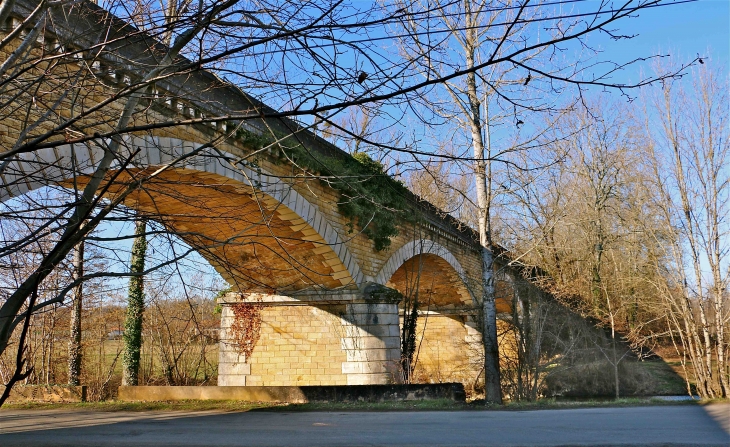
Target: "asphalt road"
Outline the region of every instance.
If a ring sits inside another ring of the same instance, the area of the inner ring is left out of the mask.
[[[399,412],[319,412],[301,413],[267,412],[228,413],[214,412],[116,412],[112,413],[80,411],[66,412],[55,410],[0,410],[0,446],[262,446],[474,446],[639,445],[652,446],[697,445],[730,446],[730,403],[707,406],[672,406],[525,411]]]

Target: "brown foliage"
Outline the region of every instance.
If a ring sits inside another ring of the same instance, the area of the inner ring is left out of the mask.
[[[237,303],[231,305],[234,317],[230,330],[238,352],[245,357],[245,361],[248,361],[260,337],[261,319],[261,313],[262,305],[254,303]]]

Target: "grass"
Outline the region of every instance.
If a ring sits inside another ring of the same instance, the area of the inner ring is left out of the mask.
[[[85,376],[82,380],[91,388],[93,384],[103,382],[110,371],[116,381],[121,380],[122,368],[121,354],[122,340],[115,339],[111,340],[104,340],[100,343],[91,345],[84,349],[84,361],[87,371]],[[156,348],[149,340],[143,343],[140,355],[140,383],[147,384],[164,384],[164,369],[159,356],[155,351]],[[58,380],[66,381],[67,372],[66,365],[67,348],[64,343],[57,343],[52,355],[53,362],[51,374],[51,381]],[[218,345],[214,343],[205,346],[206,360],[209,365],[218,365]],[[198,377],[193,377],[193,367],[187,368],[182,360],[179,366],[194,382],[201,383],[204,378],[203,371],[198,371]],[[194,351],[201,349],[201,345],[196,343],[188,346],[191,357],[197,358]],[[209,369],[209,380],[214,371]],[[180,349],[179,344],[175,349]],[[114,379],[110,382],[114,385]],[[181,360],[190,359],[186,357]]]
[[[116,401],[73,403],[16,403],[4,405],[0,411],[13,409],[36,410],[58,409],[63,410],[118,412],[116,411],[210,411],[233,412],[259,411],[282,412],[362,411],[369,412],[406,411],[526,411],[556,409],[632,407],[641,406],[691,405],[725,402],[729,401],[719,399],[704,401],[668,401],[650,398],[624,398],[617,400],[594,400],[572,401],[545,399],[534,402],[509,402],[502,406],[484,404],[483,400],[469,403],[460,403],[445,399],[437,400],[382,402],[341,402],[290,404],[259,402],[200,400],[145,402],[126,402]]]
[[[677,373],[675,369],[668,363],[660,360],[637,362],[637,364],[646,369],[654,378],[656,389],[655,394],[660,395],[681,395],[687,393],[687,388],[683,377]]]

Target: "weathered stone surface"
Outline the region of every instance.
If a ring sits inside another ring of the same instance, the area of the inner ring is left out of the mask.
[[[222,374],[219,374],[218,381],[218,386],[226,387],[233,386],[246,386],[247,379],[247,375]]]
[[[219,376],[224,376],[229,374],[236,375],[247,375],[251,373],[251,365],[246,363],[240,362],[235,363],[229,362],[219,362]]]
[[[397,382],[399,378],[396,368],[400,356],[398,330],[398,317],[396,304],[361,303],[318,307],[300,305],[291,297],[287,303],[282,297],[263,297],[259,299],[267,304],[261,311],[261,328],[260,337],[247,363],[234,363],[237,357],[230,335],[224,330],[221,343],[219,373],[219,385],[243,385],[256,386],[307,385],[384,384]],[[227,306],[233,301],[227,296],[222,314],[221,327],[231,327],[234,316]],[[346,290],[342,295],[343,300],[358,299],[358,295]],[[338,301],[335,293],[329,293],[328,299]],[[364,325],[358,325],[355,321],[369,321]],[[374,321],[384,321],[380,325]]]

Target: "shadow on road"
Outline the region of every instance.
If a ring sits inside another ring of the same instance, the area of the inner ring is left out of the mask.
[[[730,403],[706,406],[673,406],[524,411],[400,412],[337,413],[333,412],[179,412],[119,412],[111,413],[80,411],[32,410],[3,410],[0,414],[0,445],[5,446],[174,446],[333,446],[390,445],[394,446],[559,445],[709,445],[727,447],[730,443]]]

